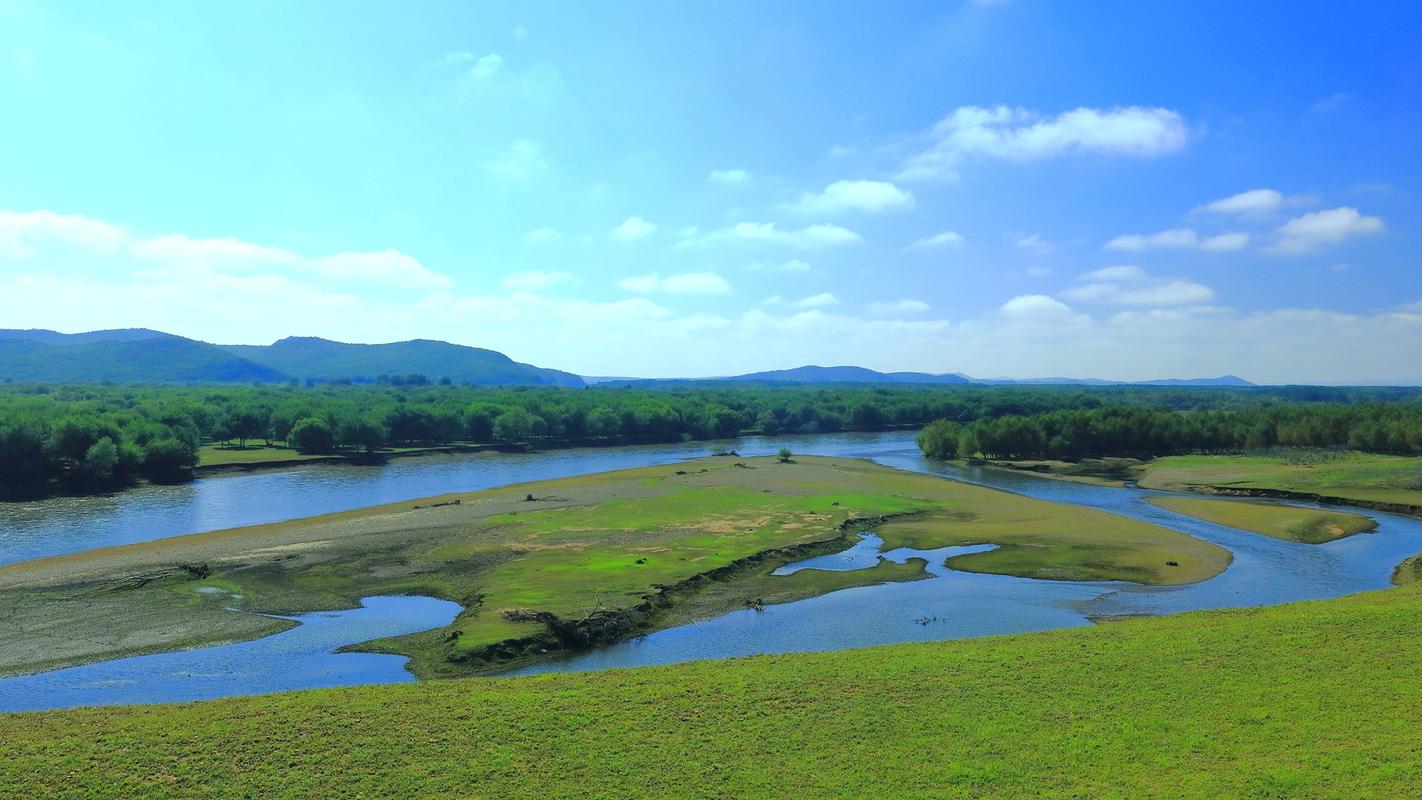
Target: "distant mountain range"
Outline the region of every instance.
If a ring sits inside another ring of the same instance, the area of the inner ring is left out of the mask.
[[[45,330],[0,330],[0,379],[52,382],[106,381],[132,383],[227,382],[352,379],[373,380],[380,375],[424,374],[433,381],[446,376],[455,382],[482,385],[551,385],[581,387],[586,384],[576,375],[515,362],[503,354],[489,350],[427,340],[371,345],[341,343],[318,338],[291,337],[267,346],[232,345],[221,346],[147,329],[127,329],[71,334]]]
[[[971,382],[967,377],[955,373],[941,374],[932,374],[916,372],[894,372],[886,373],[856,366],[838,366],[826,367],[815,365],[806,365],[798,368],[751,373],[732,377],[726,380],[739,381],[825,383],[903,383],[926,384],[965,384]]]
[[[857,366],[807,366],[721,377],[694,379],[583,378],[571,373],[524,364],[492,350],[423,339],[383,344],[350,344],[313,337],[288,337],[269,345],[217,345],[147,329],[127,329],[68,334],[47,330],[0,330],[0,379],[36,382],[105,381],[127,383],[236,382],[280,382],[294,379],[374,381],[380,375],[422,374],[434,381],[446,376],[454,382],[481,385],[547,385],[579,388],[589,384],[610,383],[648,386],[689,381],[710,382],[912,384],[1233,386],[1244,387],[1256,385],[1232,374],[1214,378],[1166,379],[1132,382],[1063,378],[973,378],[959,373],[883,372]]]
[[[1053,377],[1022,379],[1000,378],[975,378],[959,373],[883,372],[856,366],[831,366],[808,365],[796,368],[749,373],[740,375],[689,379],[652,379],[593,377],[584,377],[589,384],[608,383],[646,385],[675,382],[733,382],[931,384],[1028,385],[1083,385],[1226,386],[1246,387],[1257,385],[1231,374],[1215,378],[1159,379],[1133,382]]]

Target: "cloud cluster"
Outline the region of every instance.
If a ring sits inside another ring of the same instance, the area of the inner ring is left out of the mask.
[[[645,238],[656,232],[658,226],[637,216],[631,216],[612,230],[610,235],[616,240],[626,242],[634,241]]]
[[[856,232],[837,225],[824,223],[811,225],[797,229],[780,229],[776,223],[742,222],[730,227],[700,236],[693,235],[683,240],[684,245],[700,245],[724,243],[769,244],[802,250],[862,243],[864,239]]]
[[[314,257],[285,249],[247,242],[231,237],[195,238],[180,234],[136,236],[123,226],[78,215],[64,215],[42,210],[29,212],[0,211],[0,258],[27,260],[38,257],[43,249],[59,253],[77,249],[99,256],[111,257],[143,274],[156,275],[187,273],[250,275],[267,271],[292,276],[419,289],[443,288],[454,284],[449,276],[430,270],[413,257],[393,249],[371,252],[345,252]]]
[[[983,157],[1014,161],[1025,161],[1073,153],[1089,153],[1134,157],[1153,157],[1182,150],[1188,142],[1188,132],[1182,115],[1170,109],[1131,106],[1106,109],[1080,108],[1050,117],[1023,108],[962,106],[949,113],[926,134],[926,146],[906,159],[897,175],[902,180],[955,178],[959,164],[968,157]]]
[[[940,233],[920,238],[914,241],[908,248],[914,250],[944,247],[956,247],[962,245],[965,240],[961,234],[951,231],[946,231]]]
[[[1383,221],[1380,217],[1363,215],[1354,207],[1339,207],[1333,209],[1305,214],[1287,221],[1276,229],[1277,242],[1272,248],[1278,252],[1295,254],[1310,252],[1325,246],[1339,243],[1350,238],[1380,234],[1386,229]]]
[[[805,215],[833,215],[851,211],[878,213],[913,209],[915,202],[913,194],[888,182],[869,180],[840,180],[830,184],[822,191],[817,193],[809,192],[803,194],[795,201],[781,206],[784,210]]]
[[[1229,232],[1212,236],[1201,236],[1194,229],[1181,228],[1166,230],[1151,234],[1138,234],[1118,236],[1106,244],[1107,249],[1129,252],[1139,252],[1152,249],[1196,249],[1213,252],[1231,252],[1241,250],[1248,246],[1251,237],[1245,232]]]
[[[1211,288],[1187,279],[1155,279],[1137,265],[1122,265],[1102,268],[1079,276],[1082,282],[1061,292],[1061,296],[1072,301],[1130,306],[1202,306],[1215,299]]]

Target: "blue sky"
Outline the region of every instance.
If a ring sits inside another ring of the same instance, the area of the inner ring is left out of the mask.
[[[1422,280],[1418,277],[1422,120],[1422,7],[1412,4],[1129,2],[579,4],[0,2],[0,326],[76,330],[144,325],[211,341],[262,343],[293,333],[367,342],[431,337],[500,349],[517,359],[589,374],[691,376],[820,363],[993,375],[1135,378],[1233,373],[1265,382],[1422,381]]]

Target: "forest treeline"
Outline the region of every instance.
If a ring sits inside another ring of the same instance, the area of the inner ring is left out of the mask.
[[[1410,390],[1309,388],[1187,389],[1144,387],[1043,387],[684,384],[652,388],[601,386],[583,389],[544,387],[489,388],[402,381],[379,385],[149,386],[0,384],[0,490],[57,485],[76,491],[98,490],[138,480],[175,481],[190,477],[203,443],[284,443],[308,453],[371,452],[390,447],[429,446],[458,442],[546,445],[594,441],[617,443],[727,438],[750,432],[769,434],[883,430],[945,420],[928,439],[935,454],[970,450],[995,455],[1083,455],[1105,452],[1153,453],[1243,448],[1295,442],[1393,452],[1418,452],[1422,395]]]
[[[1010,415],[966,421],[942,419],[927,424],[917,439],[921,449],[929,457],[947,459],[962,457],[1073,459],[1110,456],[1154,457],[1186,453],[1230,453],[1260,450],[1275,447],[1345,448],[1376,453],[1422,455],[1422,407],[1416,400],[1399,403],[1290,403],[1253,408],[1177,410],[1122,406],[1087,409],[1063,409],[1027,415]]]

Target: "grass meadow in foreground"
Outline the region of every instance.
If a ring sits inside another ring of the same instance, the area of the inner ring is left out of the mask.
[[[460,602],[466,610],[447,628],[366,644],[367,649],[411,655],[411,669],[421,676],[468,674],[688,621],[680,607],[708,617],[760,600],[787,601],[850,586],[925,577],[921,562],[836,574],[810,569],[785,578],[768,574],[790,560],[850,546],[854,532],[873,526],[889,547],[997,543],[1000,549],[955,560],[954,567],[976,571],[1059,579],[1121,579],[1147,584],[1182,583],[1211,577],[1229,564],[1229,551],[1163,527],[1076,506],[1056,504],[851,459],[708,459],[439,497],[274,524],[180,537],[13,565],[0,571],[0,673],[265,635],[291,623],[227,610],[232,595],[240,595],[240,610],[282,614],[354,606],[361,596],[420,593]],[[207,587],[225,590],[223,595],[200,594]]]
[[[1421,650],[1414,641],[1422,611],[1422,585],[1326,601],[1123,621],[1095,627],[1029,635],[516,679],[477,679],[302,692],[192,704],[0,715],[0,796],[78,798],[125,797],[726,798],[784,797],[1007,798],[1398,798],[1415,796],[1422,783]]]
[[[1377,522],[1360,514],[1245,501],[1166,496],[1148,498],[1148,502],[1161,508],[1227,526],[1287,540],[1311,544],[1318,544],[1377,529]]]

